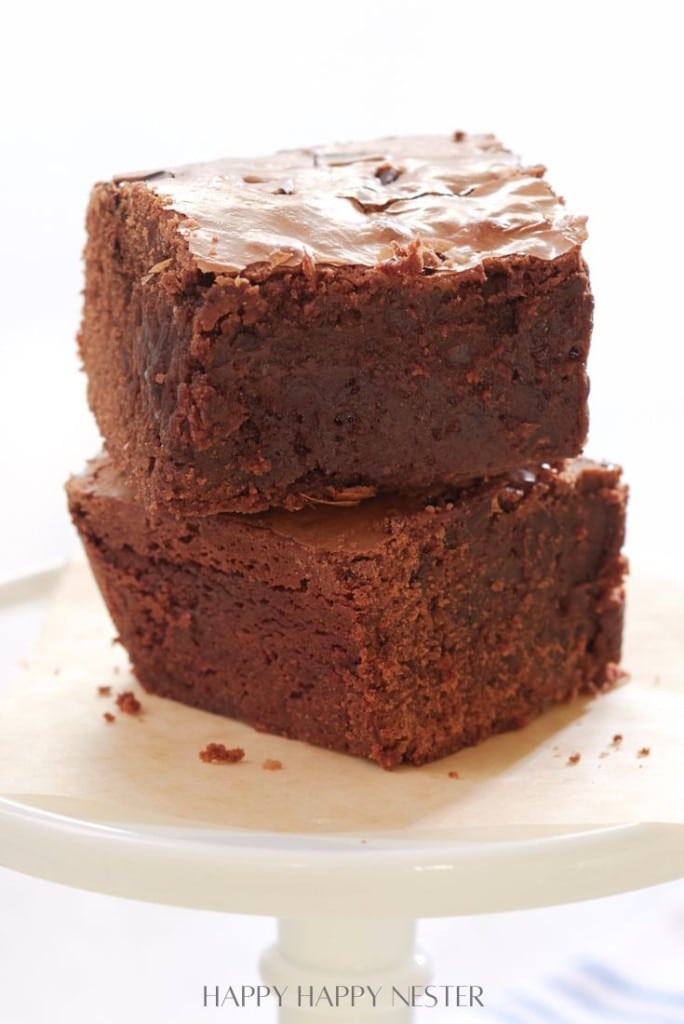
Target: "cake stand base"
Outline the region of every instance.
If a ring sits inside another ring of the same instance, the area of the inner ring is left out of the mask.
[[[278,1000],[280,1024],[333,1021],[337,1024],[364,1024],[373,1020],[404,1024],[412,1019],[412,1003],[421,998],[420,994],[430,975],[427,957],[415,948],[415,921],[339,920],[333,921],[280,919],[278,927],[278,942],[261,957],[262,979]]]

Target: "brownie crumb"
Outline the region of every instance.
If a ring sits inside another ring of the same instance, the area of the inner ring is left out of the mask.
[[[314,504],[331,504],[352,507],[366,500],[373,498],[377,495],[377,488],[373,486],[358,485],[341,488],[337,488],[331,487],[326,489],[325,499],[310,498],[305,495],[301,496]]]
[[[115,715],[110,712],[104,712],[103,715],[104,720],[109,724],[114,723],[116,719]]]
[[[239,747],[228,749],[224,744],[220,743],[210,742],[199,754],[199,759],[206,763],[229,764],[235,764],[241,761],[245,755],[244,749]]]
[[[282,770],[283,766],[281,761],[277,759],[265,759],[262,764],[262,769],[269,771],[275,771]]]
[[[142,706],[140,702],[131,691],[122,691],[116,698],[116,704],[122,712],[131,715],[137,715],[142,711]]]
[[[315,287],[317,280],[317,276],[316,265],[313,257],[309,251],[305,250],[303,251],[301,263],[301,270],[307,282],[310,287]]]
[[[448,772],[448,777],[451,779],[459,779],[459,776],[460,777],[458,772],[454,770]]]
[[[393,166],[389,163],[385,162],[378,167],[375,172],[375,176],[380,180],[383,185],[387,185],[393,183],[402,174],[402,170]]]
[[[638,750],[637,757],[642,758],[650,756],[650,747],[643,747]]]
[[[453,141],[458,143],[464,141],[466,137],[466,132],[462,130],[458,130],[453,132]]]
[[[575,752],[568,757],[567,763],[570,765],[575,765],[579,763],[581,759],[581,753]]]
[[[615,733],[612,739],[612,743],[614,746],[618,746],[622,743],[623,739],[623,735],[619,733]]]
[[[107,685],[97,686],[97,692],[99,696],[104,697],[110,697],[112,690],[111,686]]]

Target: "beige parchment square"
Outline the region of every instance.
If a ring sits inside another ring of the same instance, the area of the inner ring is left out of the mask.
[[[520,732],[503,735],[431,765],[388,772],[363,761],[257,732],[247,726],[146,694],[130,675],[125,651],[112,642],[115,632],[86,565],[77,562],[63,572],[39,644],[22,668],[0,710],[0,794],[63,813],[116,822],[179,823],[283,833],[346,833],[451,839],[464,830],[528,826],[537,831],[647,821],[684,823],[684,586],[633,577],[629,583],[627,642],[624,663],[632,679],[607,695],[555,709]],[[246,749],[245,761],[232,766],[202,764],[197,755],[211,740]],[[139,718],[119,714],[112,697],[98,696],[99,686],[134,690],[144,706]],[[281,760],[282,771],[263,770],[265,759]],[[117,722],[107,725],[102,714],[114,711]],[[617,732],[624,737],[619,746],[610,742]],[[575,752],[581,755],[577,764],[567,762]]]

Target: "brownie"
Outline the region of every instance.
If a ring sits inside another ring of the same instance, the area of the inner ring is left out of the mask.
[[[322,506],[291,512],[279,509],[252,515],[230,514],[184,519],[152,514],[129,489],[111,462],[101,458],[68,484],[70,508],[111,615],[141,684],[151,692],[246,721],[258,728],[371,759],[385,767],[428,762],[501,731],[520,727],[552,704],[597,691],[614,682],[620,656],[625,562],[621,556],[626,495],[617,467],[576,460],[446,492],[432,498],[379,497],[350,508]]]
[[[95,186],[89,206],[85,301],[79,348],[89,380],[89,400],[109,450],[144,501],[182,516],[305,506],[310,501],[380,493],[416,494],[579,454],[587,432],[587,359],[593,301],[580,248],[585,236],[584,219],[570,216],[537,167],[526,167],[491,136],[457,133],[452,137],[395,138],[328,149],[299,150],[248,160],[232,159],[118,178]]]

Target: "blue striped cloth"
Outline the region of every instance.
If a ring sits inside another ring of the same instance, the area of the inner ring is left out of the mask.
[[[625,971],[597,960],[588,960],[579,964],[570,972],[546,978],[535,985],[511,993],[503,1006],[488,1006],[488,1018],[498,1024],[602,1024],[612,1022],[623,1024],[684,1024],[684,946],[680,951],[679,966],[677,970],[680,982],[673,987],[663,987],[642,983]]]
[[[578,912],[569,919],[561,912],[548,912],[549,938],[547,947],[538,946],[539,966],[535,972],[519,961],[514,976],[520,981],[509,981],[497,986],[494,979],[485,988],[485,1007],[480,1016],[468,1015],[466,1020],[486,1024],[665,1024],[684,1024],[684,883],[680,882],[611,899],[597,905],[584,921]]]

